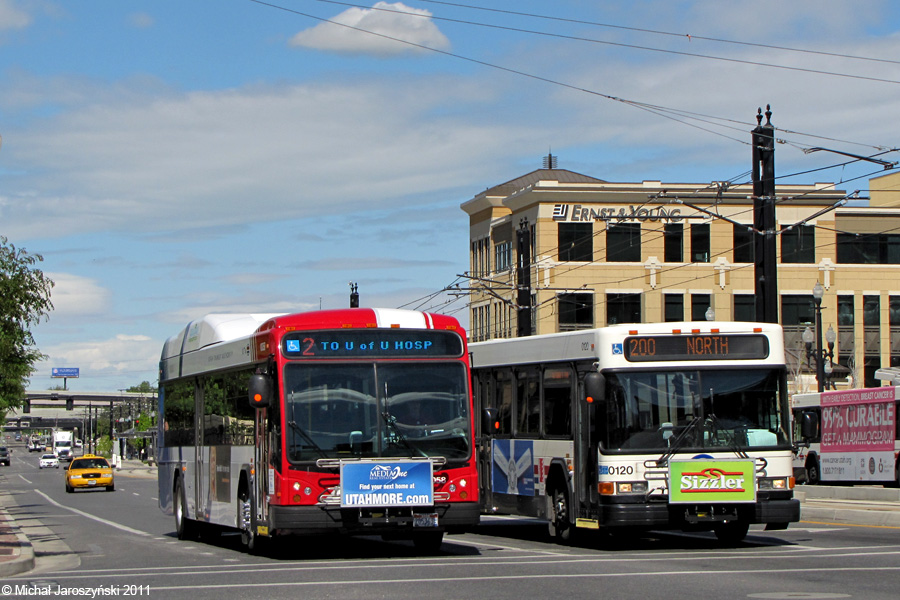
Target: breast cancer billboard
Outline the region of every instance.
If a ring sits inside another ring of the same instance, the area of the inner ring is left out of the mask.
[[[874,388],[823,392],[821,397],[822,419],[821,458],[822,480],[855,480],[859,481],[893,479],[893,473],[896,424],[896,392],[894,387]]]

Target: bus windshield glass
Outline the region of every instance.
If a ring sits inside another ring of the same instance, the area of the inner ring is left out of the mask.
[[[468,458],[471,454],[468,441],[470,423],[468,387],[465,365],[458,361],[445,363],[434,362],[420,363],[404,361],[371,363],[289,363],[284,372],[286,437],[288,457],[291,462],[315,461],[320,458],[408,457],[441,456],[449,460]]]
[[[783,369],[744,370],[726,370],[631,371],[605,374],[607,383],[607,414],[597,425],[606,430],[604,451],[614,451],[681,450],[744,449],[762,447],[788,447],[789,415]]]

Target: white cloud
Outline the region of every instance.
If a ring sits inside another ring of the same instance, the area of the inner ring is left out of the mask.
[[[111,294],[109,290],[99,285],[96,280],[67,273],[45,273],[55,284],[51,293],[51,300],[55,308],[51,313],[51,319],[63,318],[68,319],[90,315],[101,315],[108,312],[111,302]]]
[[[150,28],[155,24],[155,20],[150,14],[140,12],[129,15],[128,20],[131,25],[137,28],[142,29]]]
[[[32,378],[32,382],[38,386],[44,375],[48,376],[52,367],[73,367],[80,369],[81,388],[86,389],[98,389],[102,386],[91,381],[116,375],[135,374],[135,383],[145,379],[157,371],[162,342],[143,335],[135,335],[119,334],[112,338],[96,341],[71,342],[52,345],[41,349],[49,358],[38,366],[38,371]]]
[[[30,25],[32,21],[31,16],[23,10],[17,7],[13,0],[0,0],[0,30],[22,29]]]
[[[332,19],[294,35],[289,42],[292,46],[342,53],[375,54],[381,56],[426,52],[429,51],[409,44],[415,44],[441,50],[449,50],[450,42],[430,19],[432,13],[426,10],[412,8],[400,3],[377,2],[372,9],[350,8]]]

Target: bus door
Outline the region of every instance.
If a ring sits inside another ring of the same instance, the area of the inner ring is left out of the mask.
[[[256,411],[256,419],[254,435],[254,449],[253,464],[251,468],[253,478],[251,495],[256,498],[256,502],[252,505],[256,507],[256,520],[262,523],[268,523],[268,495],[274,488],[274,466],[270,460],[270,450],[274,445],[274,431],[268,427],[268,416],[271,409],[261,408]]]
[[[475,458],[478,474],[478,493],[485,508],[491,505],[491,478],[490,474],[491,462],[491,430],[492,424],[491,413],[487,411],[486,395],[489,389],[486,377],[483,372],[477,374],[472,372],[472,395],[475,401]]]
[[[195,426],[194,439],[194,460],[188,464],[188,468],[193,469],[193,473],[189,475],[193,482],[193,503],[194,511],[190,518],[202,521],[209,521],[209,507],[206,501],[208,494],[208,485],[207,462],[204,456],[204,443],[206,432],[206,420],[204,416],[204,404],[203,397],[204,391],[198,379],[194,380],[195,417],[194,422]]]

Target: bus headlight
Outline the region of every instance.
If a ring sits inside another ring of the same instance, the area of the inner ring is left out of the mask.
[[[761,478],[758,480],[759,490],[786,490],[791,489],[790,482],[788,477],[781,477],[779,478]]]
[[[646,494],[648,490],[648,482],[644,481],[638,482],[600,482],[598,485],[598,490],[601,495],[628,494]]]
[[[644,481],[639,482],[619,482],[617,485],[617,493],[622,494],[646,494],[648,490],[648,482]]]

